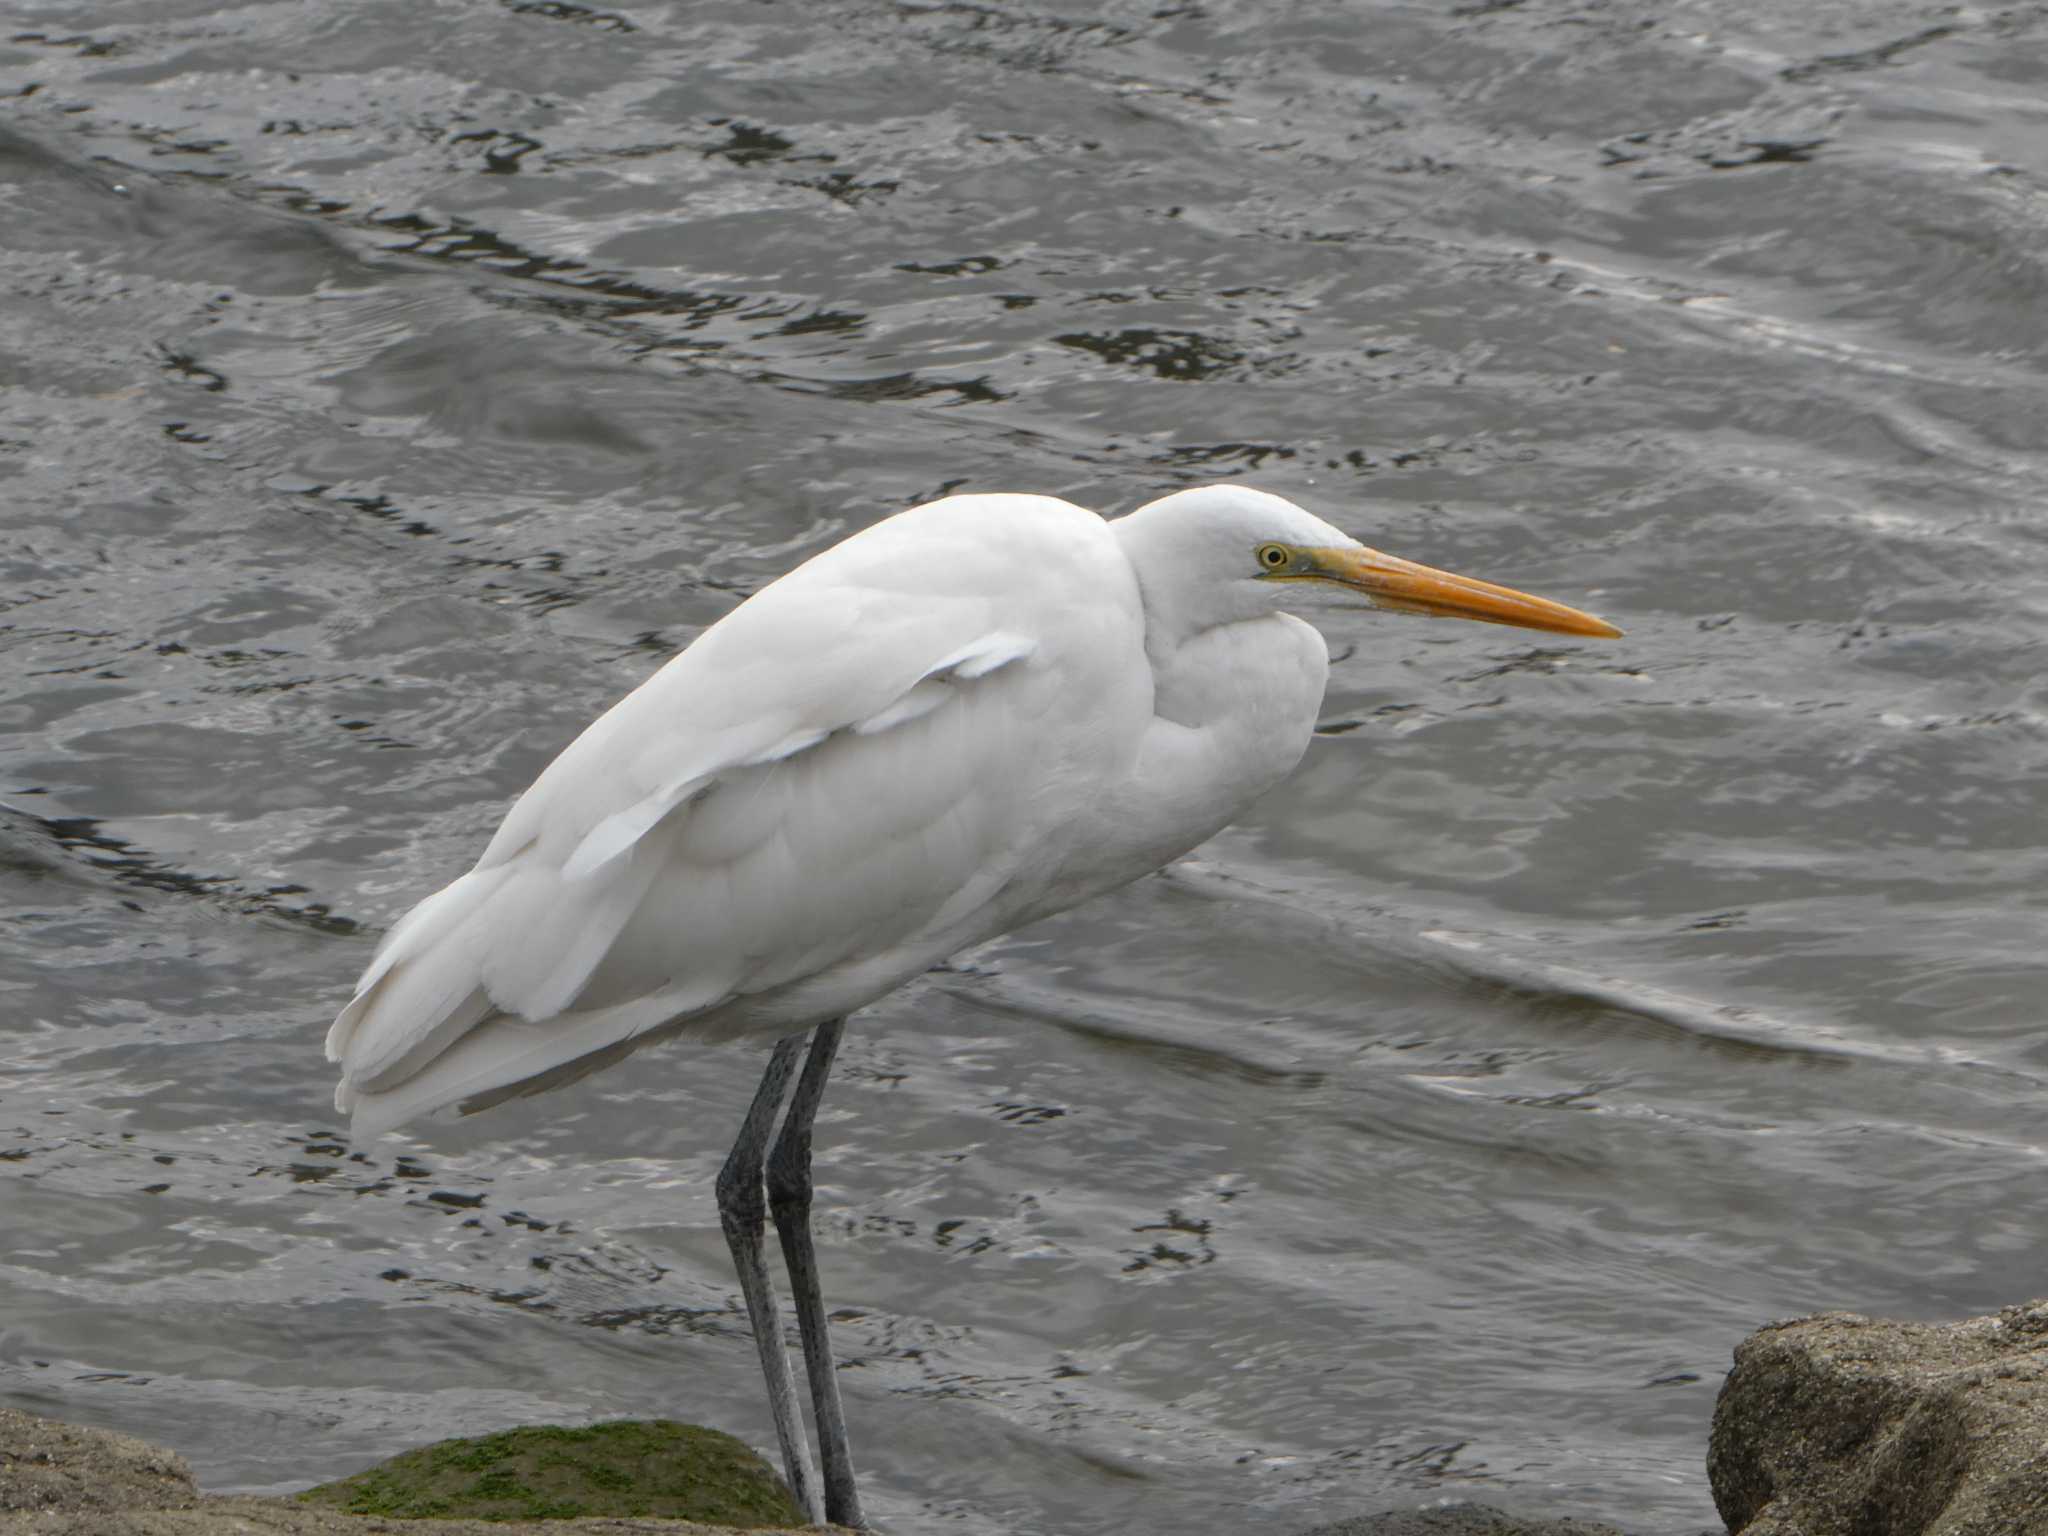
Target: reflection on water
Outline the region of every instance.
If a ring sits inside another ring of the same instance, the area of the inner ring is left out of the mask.
[[[1039,489],[1120,510],[1178,484],[1230,476],[1295,497],[1384,548],[1592,606],[1631,632],[1599,650],[1350,612],[1324,616],[1337,658],[1323,731],[1296,779],[1184,867],[962,958],[863,1017],[822,1120],[821,1240],[870,1507],[894,1531],[1176,1531],[1198,1515],[1265,1532],[1446,1491],[1687,1536],[1708,1523],[1703,1430],[1731,1344],[1762,1320],[1817,1307],[1953,1316],[2034,1294],[2038,1166],[2043,604],[2041,20],[1889,1],[1804,8],[1112,6],[1095,20],[1017,6],[387,5],[325,10],[49,3],[0,39],[0,423],[8,744],[1,792],[0,1391],[23,1406],[170,1440],[214,1487],[299,1487],[426,1439],[527,1421],[673,1412],[770,1439],[709,1187],[759,1063],[747,1049],[669,1051],[543,1099],[358,1148],[333,1123],[319,1035],[380,926],[468,861],[512,794],[589,718],[752,589],[857,526],[949,489]]]

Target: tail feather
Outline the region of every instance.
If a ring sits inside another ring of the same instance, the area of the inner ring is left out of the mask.
[[[627,1053],[641,1036],[711,1000],[701,990],[667,992],[581,1013],[569,1012],[537,1024],[503,1013],[492,1013],[407,1076],[390,1078],[378,1089],[347,1081],[337,1096],[337,1107],[351,1113],[351,1134],[360,1140],[440,1109],[459,1104],[465,1112],[576,1078]]]
[[[328,1034],[327,1055],[342,1065],[336,1108],[353,1111],[357,1124],[383,1128],[469,1096],[473,1088],[504,1087],[523,1075],[548,1070],[597,1047],[578,1044],[595,1019],[616,1009],[569,1012],[640,901],[657,862],[644,854],[632,853],[571,886],[560,871],[524,849],[502,863],[472,870],[412,908],[385,940]],[[511,1063],[531,1058],[537,1065],[516,1069]]]
[[[347,1063],[342,1087],[337,1089],[337,1108],[343,1091],[359,1094],[379,1091],[416,1075],[460,1039],[498,1012],[483,988],[473,986],[457,1002],[423,1015],[436,1020],[425,1032],[411,1033],[394,1040],[392,1048],[374,1060]],[[412,979],[412,965],[401,964],[380,986],[380,999],[388,999],[393,1009],[402,1009],[407,1000],[404,984]]]

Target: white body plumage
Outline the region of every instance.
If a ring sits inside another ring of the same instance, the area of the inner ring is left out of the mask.
[[[1295,766],[1308,743],[1328,671],[1318,632],[1279,609],[1300,590],[1256,562],[1270,549],[1374,553],[1285,500],[1239,487],[1213,487],[1171,495],[1115,522],[1048,496],[967,494],[916,507],[846,539],[755,594],[590,726],[515,804],[473,870],[418,904],[390,932],[327,1038],[343,1075],[335,1102],[366,1135],[453,1103],[473,1108],[580,1076],[663,1034],[789,1033],[854,1010],[965,947],[1145,874],[1209,837]]]

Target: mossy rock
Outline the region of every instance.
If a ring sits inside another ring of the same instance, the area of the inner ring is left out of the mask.
[[[468,1439],[453,1439],[401,1454],[364,1472],[308,1490],[298,1497],[356,1514],[401,1518],[462,1518],[492,1520],[541,1520],[596,1516],[670,1517],[743,1528],[791,1526],[805,1523],[780,1478],[756,1453],[729,1434],[692,1425],[659,1420],[609,1422],[578,1428],[531,1426]]]

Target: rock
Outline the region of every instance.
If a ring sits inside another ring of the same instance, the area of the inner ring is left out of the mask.
[[[439,1485],[379,1474],[408,1463],[444,1478],[467,1472],[471,1485],[501,1471],[505,1477],[483,1491],[505,1493],[516,1480],[533,1479],[518,1497],[569,1498],[549,1492],[580,1480],[618,1498],[618,1482],[644,1470],[652,1499],[686,1502],[695,1495],[674,1487],[671,1467],[647,1469],[640,1457],[682,1449],[724,1485],[728,1525],[646,1515],[545,1519],[526,1513],[510,1521],[475,1518],[402,1519],[389,1512],[356,1515],[317,1500],[202,1496],[180,1456],[127,1435],[73,1426],[0,1406],[0,1536],[738,1536],[742,1529],[758,1536],[771,1529],[741,1506],[756,1497],[754,1475],[766,1465],[728,1436],[674,1424],[591,1426],[583,1430],[525,1429],[406,1453],[381,1467],[311,1492],[347,1503],[369,1489],[423,1491]],[[819,1527],[799,1529],[782,1487],[767,1473],[778,1498],[776,1536],[819,1536]],[[466,1448],[477,1465],[462,1469],[460,1451],[436,1457],[449,1447]],[[455,1494],[443,1493],[453,1514]]]
[[[0,1514],[20,1512],[67,1512],[116,1509],[177,1509],[191,1506],[200,1498],[186,1462],[173,1452],[120,1433],[66,1424],[0,1405]]]
[[[355,1513],[417,1520],[422,1517],[551,1520],[591,1516],[662,1516],[752,1528],[801,1525],[803,1518],[777,1473],[744,1443],[720,1431],[660,1420],[611,1422],[577,1428],[535,1425],[471,1439],[453,1439],[402,1454],[364,1472],[309,1490],[299,1498]]]
[[[1771,1325],[1741,1343],[1715,1410],[1707,1462],[1717,1510],[1738,1536],[2048,1536],[2048,1300],[1986,1316],[1948,1325],[1888,1322],[1840,1312]]]
[[[1613,1526],[1574,1518],[1551,1519],[1523,1519],[1482,1504],[1465,1503],[1417,1510],[1393,1511],[1351,1518],[1303,1532],[1300,1536],[1623,1536]]]

